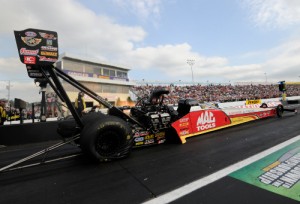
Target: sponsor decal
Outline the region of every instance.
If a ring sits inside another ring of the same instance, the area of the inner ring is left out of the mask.
[[[41,46],[41,50],[50,51],[57,52],[58,50],[58,48],[57,47],[47,46]]]
[[[51,58],[43,56],[39,56],[39,61],[44,61],[51,62],[55,62],[58,60],[55,58]]]
[[[72,76],[88,77],[89,77],[89,74],[87,73],[78,72],[70,71],[65,70],[64,72],[69,75]]]
[[[261,99],[256,99],[258,100],[246,100],[246,105],[257,104],[261,104],[261,102],[262,104]]]
[[[110,79],[110,77],[109,76],[105,76],[99,75],[98,78],[105,79]]]
[[[27,45],[31,47],[33,47],[41,43],[42,39],[38,38],[31,37],[25,36],[27,37],[21,37],[22,41]]]
[[[51,52],[45,51],[41,51],[41,55],[55,57],[57,57],[58,53],[57,55],[57,52]]]
[[[34,78],[42,78],[44,77],[42,73],[35,67],[31,65],[28,65],[27,63],[26,67],[27,71],[29,77]]]
[[[149,132],[145,131],[141,131],[143,132],[136,132],[134,136],[135,137],[144,136],[149,135]]]
[[[134,144],[137,146],[139,146],[144,144],[144,142],[138,142]]]
[[[43,77],[42,73],[38,72],[30,72],[28,73],[30,77],[35,78],[42,78]]]
[[[152,135],[149,135],[145,136],[146,141],[148,139],[153,139],[154,137],[153,133]]]
[[[189,129],[184,130],[180,131],[180,136],[186,135],[189,134]]]
[[[27,55],[36,56],[38,54],[39,50],[40,49],[33,50],[29,50],[25,48],[21,48],[20,51],[20,55]]]
[[[27,64],[35,64],[36,62],[36,57],[34,56],[24,56],[24,63]]]
[[[154,143],[154,139],[148,139],[150,140],[145,140],[144,144],[146,145],[147,144],[153,144]]]
[[[181,143],[185,143],[187,137],[191,137],[194,136],[218,129],[229,126],[231,123],[231,121],[228,115],[224,112],[220,110],[210,109],[208,110],[201,110],[193,112],[193,111],[189,113],[184,117],[189,118],[189,126],[185,127],[180,127],[180,119],[176,121],[171,124],[172,126],[176,131],[179,137],[180,137]],[[181,121],[183,122],[187,120],[186,119]]]
[[[105,79],[109,80],[110,78],[111,77],[96,74],[94,73],[89,73],[77,72],[69,70],[63,70],[63,72],[69,75],[77,76],[81,76],[95,78]],[[129,81],[128,79],[127,81]]]
[[[270,112],[262,112],[264,113],[260,113],[259,116],[261,118],[267,117],[270,116]]]
[[[25,32],[25,35],[29,37],[35,37],[38,35],[34,32],[32,31],[29,31]]]
[[[186,118],[182,118],[178,121],[181,123],[184,123],[189,121],[189,118],[187,117]]]
[[[257,119],[257,117],[253,116],[241,116],[232,118],[231,119],[232,124],[238,124],[247,122]]]
[[[45,39],[52,40],[56,40],[57,39],[54,34],[50,34],[42,32],[39,32],[40,36]]]
[[[299,193],[300,191],[300,140],[299,140],[271,154],[262,159],[255,162],[230,174],[230,176],[237,179],[253,185],[258,187],[295,200],[300,201]]]
[[[156,133],[155,136],[157,139],[158,140],[165,138],[165,132],[158,132],[160,133]]]
[[[185,127],[189,126],[189,122],[183,122],[185,123],[180,123],[179,126],[181,127]]]
[[[46,45],[48,46],[52,46],[53,45],[53,41],[51,40],[46,40]]]
[[[161,144],[165,142],[167,140],[163,139],[161,140],[160,141],[159,139],[158,144]]]
[[[216,119],[213,113],[213,112],[208,111],[204,111],[204,113],[203,111],[199,117],[198,116],[197,125],[197,130],[200,131],[206,130],[212,128],[216,127]]]
[[[144,137],[137,137],[133,140],[136,142],[140,142],[144,141]]]

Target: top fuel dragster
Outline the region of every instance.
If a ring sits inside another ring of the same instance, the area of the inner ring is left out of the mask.
[[[37,156],[67,143],[74,142],[87,154],[100,161],[107,161],[127,157],[133,147],[137,147],[163,143],[177,139],[180,143],[186,143],[186,138],[251,121],[263,118],[276,116],[281,117],[284,110],[283,105],[279,103],[272,107],[256,108],[240,108],[222,109],[208,106],[204,107],[195,100],[191,99],[179,99],[177,107],[164,104],[164,95],[170,93],[165,90],[156,90],[152,92],[150,96],[141,99],[137,102],[135,107],[129,107],[129,114],[125,114],[124,108],[116,107],[112,105],[91,90],[84,86],[62,71],[53,65],[58,59],[58,37],[56,32],[52,31],[33,29],[28,29],[21,31],[15,31],[15,35],[20,59],[26,66],[29,77],[43,81],[49,84],[62,101],[67,105],[73,117],[62,121],[58,125],[58,133],[65,139],[61,143],[42,151],[34,156]],[[61,79],[65,81],[92,98],[108,109],[107,115],[99,112],[94,112],[79,116],[71,102],[60,80]],[[0,169],[2,171],[33,157],[28,157],[4,168]]]

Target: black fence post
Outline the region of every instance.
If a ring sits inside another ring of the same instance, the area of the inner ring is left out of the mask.
[[[20,116],[20,124],[23,124],[23,109],[21,108],[19,108]]]
[[[46,122],[46,113],[47,115],[46,110],[46,104],[45,91],[43,87],[41,92],[42,92],[41,108],[41,110],[40,121],[42,122]]]
[[[35,121],[35,114],[34,107],[34,103],[32,103],[32,112],[31,110],[32,115],[31,113],[32,123],[36,122]]]

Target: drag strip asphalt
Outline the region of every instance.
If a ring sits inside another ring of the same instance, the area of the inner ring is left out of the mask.
[[[208,176],[225,168],[266,150],[295,137],[300,135],[300,114],[287,113],[283,118],[272,118],[260,120],[187,139],[187,144],[166,144],[133,150],[129,158],[113,162],[96,164],[84,155],[43,165],[8,172],[0,173],[0,203],[124,203],[141,203],[149,201],[188,184]],[[260,203],[264,202],[275,203],[295,203],[295,201],[241,182],[230,177],[225,177],[177,199],[173,203]],[[40,150],[37,146],[27,146],[21,148],[0,150],[0,167]],[[61,157],[67,154],[78,153],[78,148],[70,145],[66,145],[51,155]]]

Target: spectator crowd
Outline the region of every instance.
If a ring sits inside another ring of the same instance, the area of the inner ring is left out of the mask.
[[[254,85],[216,85],[212,84],[208,85],[197,85],[179,86],[171,84],[167,86],[157,85],[148,85],[136,86],[132,88],[132,92],[139,98],[149,95],[153,90],[158,89],[163,89],[171,91],[165,98],[166,103],[172,104],[176,104],[179,99],[184,98],[192,98],[197,100],[200,102],[221,102],[240,101],[258,99],[276,98],[281,97],[281,93],[279,90],[278,85],[260,85],[262,84]],[[287,96],[300,96],[300,85],[287,85]]]

